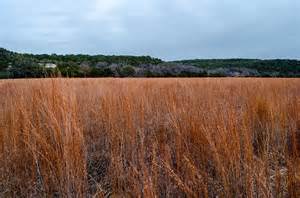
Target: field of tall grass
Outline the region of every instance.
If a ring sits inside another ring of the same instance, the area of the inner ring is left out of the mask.
[[[0,197],[179,197],[300,197],[300,79],[272,79],[204,78],[202,79],[54,79],[8,80],[0,81]]]

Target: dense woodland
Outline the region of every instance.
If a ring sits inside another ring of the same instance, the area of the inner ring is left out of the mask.
[[[228,76],[257,77],[300,77],[300,61],[296,60],[270,60],[248,59],[201,59],[166,62],[162,60],[148,56],[119,56],[93,55],[61,55],[53,54],[49,55],[45,54],[36,55],[32,54],[24,54],[12,52],[0,47],[0,78],[29,78],[52,77],[60,76],[65,77],[224,77]],[[50,68],[45,65],[51,64],[56,66]]]

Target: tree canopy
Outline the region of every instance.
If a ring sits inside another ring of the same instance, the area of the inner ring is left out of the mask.
[[[160,59],[147,56],[124,56],[88,55],[80,54],[76,55],[38,54],[40,55],[18,53],[12,52],[0,47],[0,78],[15,78],[60,76],[67,77],[133,77],[137,76],[142,77],[205,77],[209,76],[218,77],[228,76],[271,77],[300,77],[300,60],[277,59],[271,60],[249,59],[203,59],[185,60],[169,62],[165,62]]]

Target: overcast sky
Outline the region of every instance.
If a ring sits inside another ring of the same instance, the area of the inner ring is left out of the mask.
[[[18,52],[67,54],[71,53],[100,54],[149,55],[167,60],[195,58],[300,58],[300,0],[294,0],[0,0],[0,46]]]

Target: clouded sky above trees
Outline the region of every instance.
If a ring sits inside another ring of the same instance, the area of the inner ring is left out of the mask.
[[[235,57],[252,58],[300,58],[300,0],[294,0],[177,0],[62,0],[0,0],[0,46],[20,52],[45,53],[55,53],[62,54],[69,53],[149,55],[168,60],[194,58],[231,58]]]

